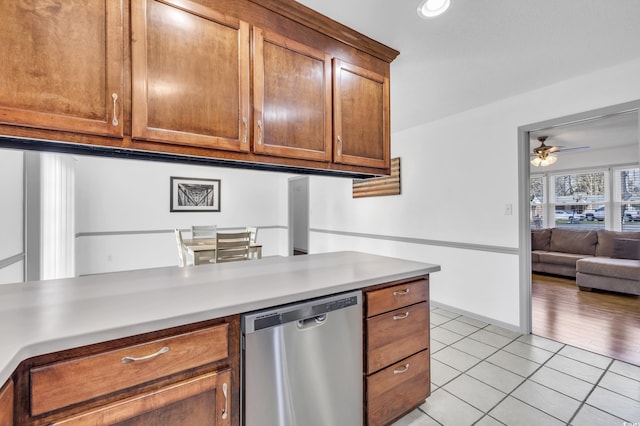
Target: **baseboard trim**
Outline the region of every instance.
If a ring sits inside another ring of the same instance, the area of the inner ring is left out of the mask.
[[[431,300],[429,305],[439,308],[464,316],[493,325],[518,333],[527,334],[526,332],[522,331],[519,327],[515,325],[502,322],[497,320],[493,318],[486,317],[454,307]]]

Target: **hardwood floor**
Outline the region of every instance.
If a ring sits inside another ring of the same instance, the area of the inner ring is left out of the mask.
[[[624,361],[640,366],[640,297],[601,291],[584,292],[579,290],[572,279],[532,274],[532,330],[534,334]]]

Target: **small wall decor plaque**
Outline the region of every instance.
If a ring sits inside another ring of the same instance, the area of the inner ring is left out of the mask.
[[[220,180],[214,179],[202,179],[178,177],[170,177],[170,212],[220,212]]]
[[[400,186],[400,158],[391,158],[391,172],[390,176],[385,176],[366,179],[356,180],[353,181],[352,196],[354,198],[393,195],[397,195],[401,193]]]

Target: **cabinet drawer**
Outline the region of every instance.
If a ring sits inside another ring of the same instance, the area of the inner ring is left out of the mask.
[[[211,373],[145,393],[49,424],[53,426],[119,425],[172,425],[176,424],[206,426],[227,426],[231,424],[230,405],[231,390],[230,385],[231,375],[230,370],[219,372]]]
[[[222,324],[217,326],[111,351],[95,355],[32,368],[30,372],[31,380],[31,414],[36,415],[118,391],[182,371],[224,359],[228,357],[228,324]]]
[[[367,319],[367,374],[369,374],[429,347],[429,309],[427,301]]]
[[[429,351],[425,350],[416,354],[370,376],[366,380],[368,407],[367,413],[369,426],[383,425],[423,403],[430,393],[430,364]]]
[[[367,317],[373,316],[423,301],[428,300],[428,279],[422,279],[420,280],[372,291],[366,293],[367,311]]]

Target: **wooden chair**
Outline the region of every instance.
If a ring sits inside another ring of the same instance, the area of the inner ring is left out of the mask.
[[[188,254],[183,242],[182,233],[179,229],[175,229],[174,231],[176,239],[177,246],[178,252],[178,266],[183,267],[188,265]]]
[[[257,240],[257,236],[258,228],[256,227],[246,227],[246,232],[250,232],[250,244],[255,244]],[[250,252],[250,258],[257,258],[257,252],[253,251],[254,252]]]
[[[249,232],[250,234],[250,243],[254,244],[257,240],[257,236],[258,228],[256,227],[246,227],[246,232]]]
[[[216,233],[216,251],[215,262],[220,263],[245,260],[249,260],[250,232],[242,232],[238,233]]]
[[[192,239],[215,239],[217,231],[217,225],[203,225],[199,226],[195,225],[191,227],[192,233]]]

